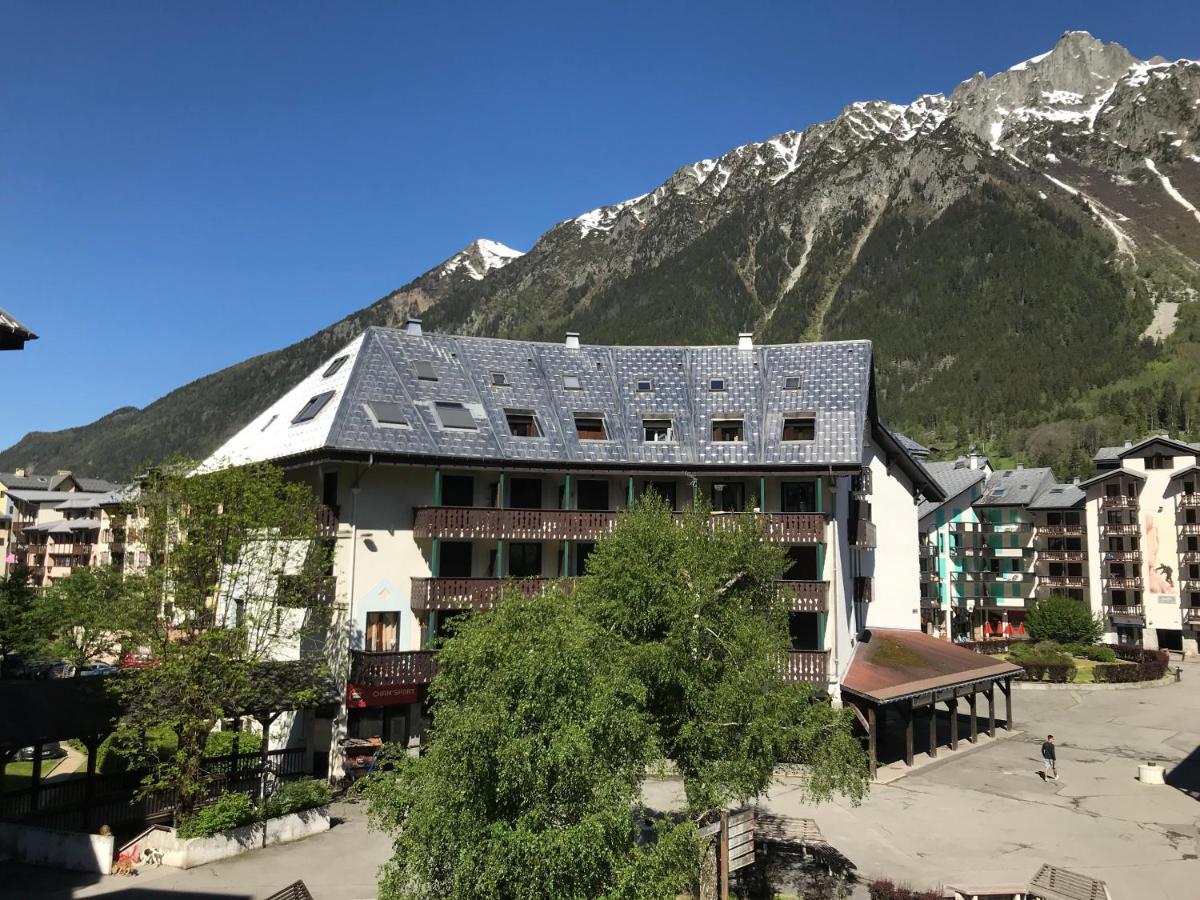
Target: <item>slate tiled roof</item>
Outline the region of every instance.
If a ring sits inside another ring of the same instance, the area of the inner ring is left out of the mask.
[[[994,471],[985,484],[983,495],[975,502],[976,506],[1027,506],[1043,491],[1056,482],[1051,468],[1039,467],[998,470]]]
[[[1140,450],[1147,445],[1157,442],[1162,442],[1182,454],[1195,453],[1200,453],[1200,443],[1188,443],[1172,439],[1165,435],[1160,435],[1138,441],[1130,442],[1120,446],[1104,447],[1099,448],[1092,459],[1098,464],[1117,464],[1121,458],[1131,455],[1137,455]]]
[[[1032,510],[1055,510],[1081,508],[1086,504],[1086,493],[1075,483],[1052,484],[1041,492],[1027,507]]]
[[[37,335],[24,326],[5,310],[0,307],[0,350],[22,349],[26,341],[37,339]]]
[[[981,468],[971,468],[967,459],[961,458],[951,461],[925,462],[925,467],[944,492],[947,500],[952,499],[985,479],[986,474]],[[925,500],[918,506],[918,518],[921,519],[941,506],[944,501],[938,502]]]
[[[24,475],[20,476],[13,473],[0,473],[0,483],[11,489],[26,490],[48,490],[52,488],[52,483],[57,481],[60,476],[34,475]]]
[[[872,350],[867,340],[762,346],[744,351],[733,346],[683,348],[582,346],[425,334],[373,326],[297,385],[215,453],[205,466],[290,457],[320,449],[477,460],[649,465],[861,465],[871,386]],[[815,440],[782,442],[783,419],[794,413],[815,416]],[[477,428],[443,428],[435,408],[438,402],[464,403]],[[741,442],[712,442],[712,419],[723,415],[744,420],[744,436]],[[504,410],[532,412],[543,435],[533,439],[511,435]],[[608,440],[579,440],[574,423],[575,413],[603,417]],[[366,406],[376,400],[400,405],[408,425],[396,427],[378,423]],[[673,442],[644,442],[642,418],[671,418]],[[292,421],[308,401],[329,391],[334,396],[311,421]],[[413,362],[431,365],[437,380],[420,377]],[[329,377],[322,373],[341,355],[348,361]],[[709,390],[713,378],[723,378],[723,390]],[[577,378],[577,391],[564,384],[564,375]],[[504,373],[505,386],[493,384],[496,372]],[[638,390],[638,380],[651,381],[651,390]]]

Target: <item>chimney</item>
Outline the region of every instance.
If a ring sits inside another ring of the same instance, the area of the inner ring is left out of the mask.
[[[976,450],[976,446],[972,444],[969,449],[968,464],[969,469],[974,470],[978,469],[980,464],[980,457]]]
[[[13,474],[18,477],[26,477],[26,469],[23,467],[16,467]]]
[[[1017,470],[1020,471],[1024,469],[1024,468],[1023,464],[1019,463],[1018,463],[1016,467]]]
[[[1133,443],[1129,440],[1124,441],[1124,448],[1127,449],[1131,447]]]
[[[1081,480],[1080,476],[1076,475],[1073,479],[1073,485],[1077,486],[1079,485]]]
[[[422,322],[420,318],[410,317],[405,320],[402,329],[403,333],[413,336],[420,336],[423,334],[422,327]]]
[[[580,336],[578,332],[567,332],[565,338],[565,348],[571,350],[576,350],[580,349]]]
[[[738,334],[738,350],[753,350],[753,333],[743,332]]]

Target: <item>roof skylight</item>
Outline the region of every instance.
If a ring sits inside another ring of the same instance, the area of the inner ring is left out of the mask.
[[[292,425],[311,420],[317,416],[334,395],[335,391],[327,391],[312,397],[298,413],[292,421]]]
[[[336,373],[341,369],[348,359],[348,355],[342,355],[333,360],[323,373],[322,378],[326,378],[330,377]]]
[[[581,390],[581,385],[578,375],[564,374],[562,377],[563,387],[567,390]]]
[[[368,414],[377,426],[399,428],[408,427],[409,423],[405,408],[401,403],[386,401],[365,401],[364,406]]]
[[[432,364],[429,360],[413,360],[411,363],[412,370],[418,379],[424,381],[438,381],[438,376]]]
[[[470,412],[463,403],[450,401],[438,401],[433,405],[443,428],[465,430],[478,430],[478,426]]]

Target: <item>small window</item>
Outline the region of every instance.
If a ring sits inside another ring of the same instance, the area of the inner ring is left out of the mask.
[[[580,440],[608,440],[603,416],[583,415],[576,414],[574,418],[577,434]]]
[[[418,379],[424,381],[437,381],[438,377],[431,361],[425,360],[415,360],[411,362],[412,370]]]
[[[333,360],[324,372],[322,376],[324,378],[330,377],[339,371],[348,359],[348,355],[343,355]]]
[[[498,371],[493,371],[491,374],[491,381],[493,386],[500,387],[506,387],[511,385],[506,372]]]
[[[567,390],[581,390],[581,386],[580,381],[577,375],[564,374],[562,377],[563,387]]]
[[[522,410],[511,410],[505,409],[505,414],[510,433],[513,437],[528,438],[539,438],[543,436],[536,417],[532,411]]]
[[[649,443],[656,442],[673,442],[675,438],[673,432],[673,421],[669,418],[643,419],[643,441]]]
[[[639,392],[650,392],[654,391],[653,380],[646,378],[636,380],[636,390]]]
[[[473,417],[462,403],[446,401],[437,401],[434,406],[442,427],[450,429],[477,430],[477,426]]]
[[[260,430],[260,432],[264,432],[277,420],[278,416],[276,413],[276,415],[272,415],[269,419],[263,426]]]
[[[368,401],[363,405],[376,426],[391,427],[408,427],[409,423],[404,406],[400,403],[384,401]]]
[[[712,442],[744,442],[744,421],[740,419],[714,419],[712,423]]]
[[[333,396],[334,391],[329,391],[317,395],[311,398],[291,422],[295,424],[311,420],[316,417]]]
[[[782,440],[786,442],[811,441],[815,439],[815,417],[811,415],[785,416],[783,425]]]
[[[785,376],[784,381],[784,390],[799,390],[801,386],[801,381],[800,376]]]
[[[709,392],[719,392],[725,390],[725,379],[721,377],[709,379]]]

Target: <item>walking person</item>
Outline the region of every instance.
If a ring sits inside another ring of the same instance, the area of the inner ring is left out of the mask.
[[[1053,779],[1057,782],[1056,751],[1054,743],[1054,737],[1051,733],[1041,747],[1041,752],[1044,764],[1044,770],[1042,774],[1043,780]]]

